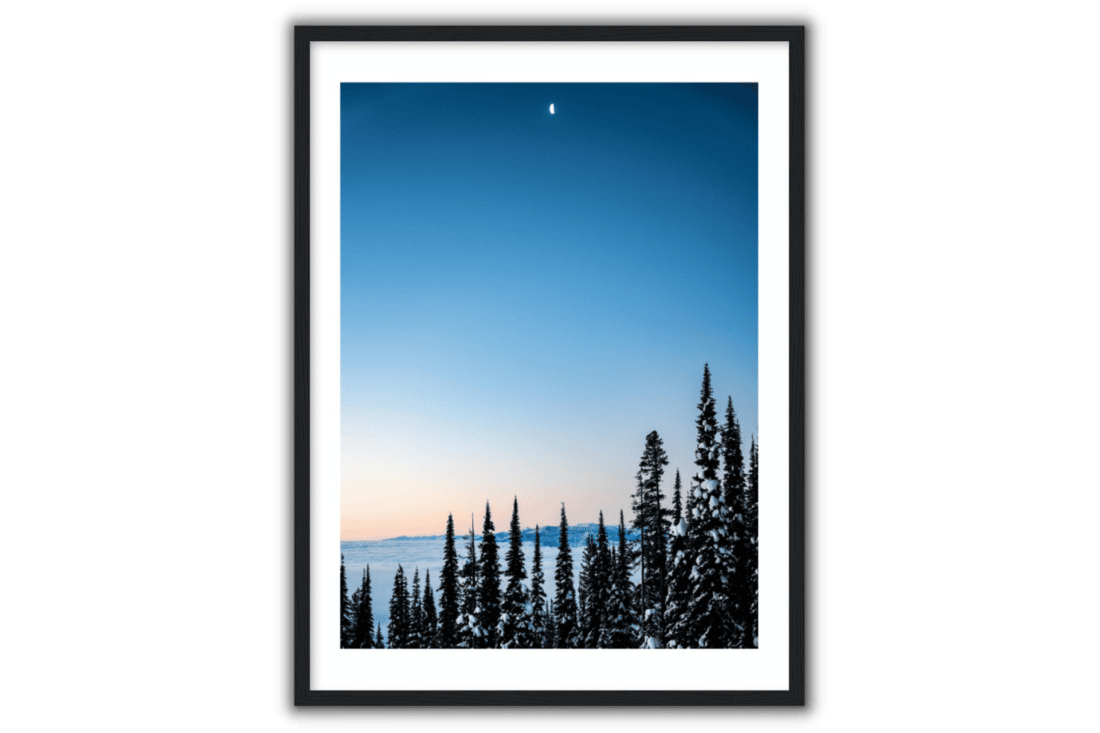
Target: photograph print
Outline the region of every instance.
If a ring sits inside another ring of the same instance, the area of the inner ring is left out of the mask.
[[[344,649],[634,649],[638,650],[737,649],[747,654],[776,642],[775,632],[758,623],[759,455],[769,444],[758,428],[758,85],[754,83],[344,83],[340,85],[339,149],[340,638],[330,642]]]

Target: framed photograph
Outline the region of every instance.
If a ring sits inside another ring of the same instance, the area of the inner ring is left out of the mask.
[[[299,705],[802,705],[804,701],[804,275],[804,30],[801,26],[573,27],[302,27],[295,28],[295,703]]]

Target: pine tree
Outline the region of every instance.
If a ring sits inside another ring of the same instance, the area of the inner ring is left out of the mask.
[[[659,607],[655,608],[648,608],[644,610],[641,628],[641,648],[661,648],[665,645],[662,640],[664,636],[663,623],[663,615]],[[663,601],[658,605],[663,606]]]
[[[423,610],[421,604],[419,571],[417,567],[414,571],[414,578],[409,599],[409,632],[407,644],[407,648],[419,649],[425,647],[424,638]]]
[[[692,585],[691,575],[693,566],[687,541],[688,535],[688,524],[682,517],[673,527],[670,536],[665,609],[665,645],[669,648],[690,648],[697,645],[693,641],[689,605],[691,601]]]
[[[647,568],[646,559],[652,560],[647,552],[647,541],[644,515],[647,513],[644,502],[645,489],[643,477],[640,472],[636,476],[636,492],[632,497],[632,511],[633,515],[631,528],[639,531],[637,546],[632,556],[632,569],[640,566],[640,581],[636,589],[635,605],[639,609],[644,609],[648,607],[646,599],[649,594],[647,581],[651,575],[651,568]]]
[[[745,472],[740,425],[732,404],[732,398],[728,397],[727,407],[724,424],[721,432],[722,440],[722,455],[724,467],[723,484],[727,506],[736,507],[739,501],[738,497],[745,487]]]
[[[394,585],[389,608],[390,613],[389,628],[389,647],[395,649],[408,648],[410,626],[409,611],[409,596],[407,582],[402,568],[400,564],[395,574]]]
[[[348,649],[354,649],[360,648],[359,643],[359,638],[360,634],[359,627],[359,609],[360,599],[363,598],[363,589],[360,587],[356,587],[355,592],[351,594],[351,600],[348,601],[348,611],[351,615],[351,625],[348,632],[351,636],[348,642]]]
[[[423,633],[422,648],[439,648],[436,605],[430,579],[430,571],[426,569],[422,607],[423,613]]]
[[[622,635],[622,630],[625,625],[619,594],[618,573],[619,564],[617,546],[611,546],[609,552],[609,562],[610,572],[608,586],[608,600],[605,614],[604,633],[600,648],[623,648],[617,645]]]
[[[724,467],[723,484],[727,515],[728,546],[732,553],[728,576],[729,580],[729,615],[737,629],[731,645],[738,647],[745,647],[752,629],[749,620],[751,597],[746,566],[749,550],[744,523],[747,517],[745,505],[745,475],[740,426],[729,396],[722,434],[722,455]]]
[[[637,625],[634,618],[634,590],[630,575],[631,556],[629,551],[623,511],[620,511],[620,518],[617,551],[612,554],[611,569],[612,582],[607,625],[609,636],[608,647],[613,648],[629,648],[635,646],[638,633]]]
[[[746,647],[754,648],[758,647],[758,513],[759,467],[758,445],[753,437],[750,452],[750,460],[747,480],[746,513],[745,529],[748,540],[748,548],[746,570],[748,578],[750,604],[749,619],[751,626],[751,634],[747,634]]]
[[[353,648],[369,648],[373,646],[372,632],[374,625],[372,606],[371,580],[368,565],[364,570],[361,585],[357,591],[358,599],[353,605],[353,611],[355,615],[355,621],[354,626],[355,632],[352,644]]]
[[[453,648],[458,646],[459,588],[458,579],[458,561],[455,545],[455,537],[453,516],[448,514],[443,566],[441,573],[438,643],[438,648]]]
[[[349,629],[350,638],[346,648],[361,648],[359,644],[360,640],[360,630],[358,624],[358,610],[362,593],[361,587],[357,587],[351,595],[348,605],[349,613],[351,617],[351,623]]]
[[[558,627],[554,610],[554,604],[552,599],[548,599],[547,606],[547,643],[546,648],[562,648],[562,644],[558,637]]]
[[[657,431],[652,431],[647,437],[637,476],[638,489],[633,498],[632,508],[634,513],[633,527],[641,531],[641,550],[642,576],[640,606],[643,614],[643,629],[642,638],[644,646],[660,646],[662,632],[660,620],[663,614],[666,561],[666,541],[669,525],[666,510],[661,507],[662,496],[660,485],[668,459],[663,447],[663,443]]]
[[[555,578],[556,591],[554,605],[557,648],[576,648],[580,646],[577,613],[577,606],[573,578],[573,569],[566,514],[563,504],[561,511],[561,520],[559,532],[559,548],[556,561]]]
[[[725,502],[718,476],[719,453],[718,428],[710,380],[709,367],[705,367],[697,424],[696,471],[688,504],[691,521],[689,539],[690,548],[695,557],[692,573],[692,596],[688,606],[692,644],[704,648],[729,648],[736,638],[736,628],[729,616],[728,573],[733,556],[728,547],[728,524]]]
[[[377,625],[377,631],[374,644],[374,648],[378,649],[382,649],[386,648],[381,628],[380,621]]]
[[[527,578],[522,547],[522,533],[518,512],[518,499],[514,497],[513,512],[510,525],[509,546],[505,556],[507,584],[502,603],[498,632],[500,648],[533,648],[530,620],[527,613],[527,591],[522,581]]]
[[[352,619],[349,606],[344,559],[343,553],[341,555],[340,583],[341,585],[341,600],[340,604],[341,610],[340,641],[341,648],[349,648],[352,640],[352,631],[351,629]]]
[[[693,478],[687,501],[687,516],[689,527],[696,520],[695,513],[698,509],[699,498],[695,490],[700,480],[718,480],[719,456],[718,434],[719,432],[713,398],[709,365],[705,365],[700,402],[698,406],[699,414],[696,419],[697,435],[697,445],[695,453],[695,464],[699,470]]]
[[[479,566],[480,584],[478,592],[479,609],[478,623],[484,634],[485,648],[499,648],[500,642],[498,631],[501,609],[500,573],[498,551],[490,507],[487,501],[482,538]]]
[[[579,646],[583,648],[594,648],[599,630],[598,607],[593,598],[595,577],[597,572],[596,563],[596,545],[591,535],[585,535],[585,547],[582,555],[578,594],[578,606]]]
[[[531,579],[530,599],[531,605],[531,626],[534,648],[548,648],[553,646],[552,638],[548,636],[548,623],[541,549],[540,530],[536,524]]]
[[[484,643],[482,630],[478,621],[479,606],[478,601],[479,576],[476,555],[476,545],[473,520],[471,515],[471,526],[467,551],[466,560],[462,569],[462,588],[461,609],[457,634],[458,646],[464,648],[478,648],[483,647]]]
[[[592,601],[596,607],[591,613],[598,626],[593,632],[595,638],[591,641],[594,647],[604,649],[612,647],[612,631],[610,627],[610,617],[612,602],[614,574],[614,567],[602,510],[599,514],[598,527],[596,543],[595,574],[592,585]]]
[[[675,476],[673,506],[673,510],[671,526],[673,527],[679,523],[683,514],[681,496],[681,480],[679,471],[677,468]]]

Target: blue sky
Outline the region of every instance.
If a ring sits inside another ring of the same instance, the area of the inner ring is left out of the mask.
[[[695,415],[704,363],[709,362],[719,408],[731,395],[746,439],[757,431],[757,100],[755,85],[605,84],[343,84],[341,106],[341,267],[342,539],[442,533],[448,511],[467,518],[491,501],[498,530],[507,526],[513,494],[519,497],[522,524],[556,522],[561,501],[575,523],[627,512],[646,433],[657,429],[669,455],[666,495],[677,466],[686,480],[691,473]]]

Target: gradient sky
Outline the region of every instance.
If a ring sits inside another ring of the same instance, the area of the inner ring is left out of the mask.
[[[704,363],[709,362],[720,418],[731,395],[747,442],[757,431],[757,94],[754,84],[344,84],[341,102],[341,270],[342,540],[378,539],[402,535],[442,534],[450,511],[461,535],[474,511],[479,533],[486,501],[491,502],[497,531],[506,530],[516,494],[523,526],[556,524],[563,501],[571,524],[595,521],[601,508],[610,524],[628,510],[646,434],[658,430],[670,459],[663,487],[669,497],[676,467],[687,485],[694,468],[695,419]]]

